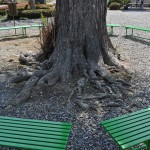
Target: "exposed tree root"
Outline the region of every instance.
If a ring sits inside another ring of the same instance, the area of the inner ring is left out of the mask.
[[[17,95],[13,101],[10,101],[10,102],[6,107],[5,109],[9,109],[14,106],[18,106],[18,105],[27,101],[28,101],[29,98],[32,92],[33,88],[36,84],[38,82],[39,78],[35,76],[32,77],[32,78],[28,80],[28,81],[23,89],[20,94]]]

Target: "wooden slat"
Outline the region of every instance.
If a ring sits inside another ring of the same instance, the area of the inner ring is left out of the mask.
[[[108,24],[105,26],[110,27],[120,27],[120,25],[118,24]]]
[[[0,145],[3,146],[8,146],[12,147],[28,149],[39,150],[65,150],[67,142],[71,127],[71,123],[54,122],[37,120],[27,119],[14,118],[8,117],[4,117],[0,116]]]
[[[150,32],[150,28],[146,28],[134,26],[125,26],[125,28],[127,28],[139,30],[146,31]]]
[[[64,125],[69,126],[72,124],[70,123],[68,123],[64,122],[66,123],[62,122],[55,122],[42,120],[38,120],[28,119],[19,118],[7,117],[0,116],[0,119],[9,120],[13,120],[26,122],[30,122],[34,123],[32,122],[36,123],[47,124],[55,124],[56,126],[56,124],[60,125]]]
[[[148,141],[146,140],[150,139],[150,135],[147,136],[140,139],[135,140],[125,144],[121,145],[122,148],[125,149],[130,147],[134,145],[136,145],[143,142],[144,141]]]
[[[10,142],[0,141],[0,145],[3,146],[8,146],[9,144],[10,147],[21,148],[29,149],[38,150],[66,150],[64,149],[60,148],[56,147],[58,148],[51,147],[51,148],[43,146],[39,146],[26,144],[17,143],[9,141]]]
[[[12,124],[14,123],[10,124],[6,123],[8,124],[4,123],[1,123],[0,121],[0,127],[3,126],[12,128],[11,127],[23,128],[26,129],[32,129],[36,130],[49,131],[62,132],[66,133],[64,132],[68,133],[68,129],[59,128],[55,127],[50,127],[52,126],[48,127],[36,126],[25,125],[19,124]]]
[[[146,122],[148,123],[144,123],[144,127],[143,129],[143,124],[130,128],[126,130],[124,130],[120,132],[113,133],[112,136],[115,138],[121,138],[122,136],[120,135],[126,135],[127,136],[131,134],[131,135],[134,134],[136,135],[137,134],[143,131],[144,133],[145,129],[146,131],[148,127],[148,130],[150,126],[150,122]]]
[[[61,132],[49,131],[36,130],[32,129],[26,129],[22,128],[12,127],[0,126],[0,129],[3,129],[13,131],[17,131],[15,132],[20,131],[34,133],[38,133],[52,135],[66,136],[68,136],[68,133]]]
[[[4,133],[0,133],[0,137],[9,138],[17,139],[26,140],[34,141],[39,142],[55,143],[58,144],[67,144],[67,141],[65,140],[56,139],[43,137],[42,138],[40,137],[36,137],[29,135],[27,136],[23,135],[19,135],[16,133],[17,134]]]
[[[149,122],[150,120],[150,115],[146,115],[146,116],[138,118],[131,120],[130,120],[117,124],[107,127],[107,130],[111,130],[116,129],[123,127],[125,128],[123,129],[130,128],[128,126],[132,127],[138,125],[142,123]]]
[[[146,132],[140,133],[135,136],[135,135],[121,140],[118,140],[118,143],[121,144],[129,143],[129,142],[133,141],[144,138],[145,137],[150,136],[150,129],[149,131],[147,130]],[[147,138],[147,140],[148,140],[148,139]]]
[[[115,125],[119,125],[117,124],[121,125],[121,123],[123,123],[132,121],[135,122],[133,120],[137,121],[135,120],[138,119],[139,117],[139,120],[142,116],[146,116],[144,117],[149,116],[150,112],[150,111],[146,111],[146,112],[135,114],[137,115],[133,115],[125,118],[119,119],[109,123],[105,124],[105,127],[114,126]]]
[[[67,134],[66,136],[64,135],[65,136],[60,135],[48,134],[49,133],[45,134],[41,133],[25,132],[21,131],[10,130],[0,129],[0,135],[4,133],[7,134],[5,133],[12,134],[16,135],[14,134],[19,135],[30,136],[44,138],[55,139],[59,139],[63,141],[66,141]]]
[[[33,145],[39,146],[52,147],[60,148],[64,149],[66,145],[64,144],[55,143],[51,143],[43,142],[44,141],[41,142],[37,141],[33,141],[29,139],[30,140],[17,139],[6,137],[8,138],[2,137],[0,137],[0,141],[4,141],[7,142],[5,141],[10,142],[11,140],[11,142],[24,144]]]
[[[144,125],[142,124],[150,122],[150,117],[148,118],[146,120],[142,120],[138,122],[134,122],[134,123],[122,126],[115,128],[112,130],[106,129],[112,134],[113,133],[120,132],[124,130],[125,130],[141,125],[143,125],[144,128]]]
[[[110,134],[120,146],[124,149],[133,147],[133,146],[149,140],[150,140],[150,108],[149,108],[139,111],[126,115],[125,115],[104,121],[102,124]]]
[[[106,120],[104,121],[100,123],[102,124],[106,124],[117,120],[125,118],[136,115],[142,113],[146,111],[150,112],[150,108],[145,109],[141,110],[140,110],[132,113],[121,116],[109,119],[110,120]]]

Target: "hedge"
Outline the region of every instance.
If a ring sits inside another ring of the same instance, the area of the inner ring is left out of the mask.
[[[115,2],[114,2],[110,4],[109,9],[112,10],[119,10],[121,6],[119,3]]]
[[[15,17],[15,19],[24,18],[33,19],[42,17],[41,16],[42,13],[44,15],[42,16],[48,17],[52,17],[54,13],[54,8],[51,7],[50,9],[42,9],[28,10],[18,10],[18,16]],[[8,17],[8,19],[12,19],[12,17],[8,15],[7,19]]]
[[[0,10],[0,15],[2,16],[6,15],[6,10]]]

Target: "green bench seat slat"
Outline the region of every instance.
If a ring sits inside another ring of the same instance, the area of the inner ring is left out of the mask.
[[[146,143],[145,142],[150,142],[150,108],[148,108],[126,115],[125,115],[107,120],[102,122],[101,124],[102,124],[111,136],[118,144],[122,149],[126,149],[129,148],[134,150],[133,146],[144,142],[144,143],[147,144],[147,146],[145,145],[143,147],[147,147],[148,145],[148,143]],[[141,148],[140,146],[139,150],[142,150],[142,146]],[[150,145],[149,145],[148,150],[150,149]],[[137,150],[137,148],[135,149]]]
[[[9,144],[10,147],[23,148],[24,147],[26,149],[40,150],[65,150],[61,148],[56,147],[58,148],[50,147],[52,148],[41,146],[40,146],[25,144],[17,143],[9,141],[10,142],[0,141],[0,145],[3,146],[8,146]]]
[[[122,148],[125,148],[123,149],[128,148],[132,146],[143,142],[144,141],[146,141],[150,139],[150,135],[144,137],[143,138],[132,141],[128,143],[122,145]]]
[[[146,28],[134,26],[125,26],[125,28],[136,29],[136,30],[149,31],[150,33],[150,28]]]
[[[71,123],[55,122],[27,119],[18,118],[4,117],[0,116],[0,146],[6,146],[19,148],[37,150],[65,150],[67,143],[68,138],[71,128]]]
[[[118,24],[108,24],[105,26],[112,27],[120,27],[120,25]]]
[[[8,138],[2,137],[0,137],[0,141],[5,141],[9,142],[9,141],[17,143],[26,144],[40,146],[50,147],[54,147],[63,148],[61,149],[65,148],[66,145],[57,143],[52,143],[42,142],[44,141],[41,142],[37,141],[33,141],[29,139],[28,140],[18,139],[12,138],[6,137]]]
[[[119,127],[130,128],[127,126],[131,126],[129,127],[133,126],[132,127],[137,125],[138,123],[138,125],[144,122],[145,124],[145,121],[148,122],[149,121],[150,123],[150,116],[148,115],[140,118],[138,118],[124,122],[117,124],[107,127],[107,130],[111,130],[121,128]],[[146,120],[142,120],[145,119],[146,119]]]
[[[70,129],[70,126],[68,126],[61,124],[63,125],[57,124],[52,124],[54,123],[50,124],[47,124],[43,123],[45,124],[40,123],[30,122],[26,122],[21,120],[21,121],[12,120],[8,120],[0,119],[0,123],[12,124],[13,122],[13,124],[28,125],[36,127],[36,126],[41,127],[49,127],[47,128],[51,127],[65,129]]]
[[[66,133],[62,132],[64,133],[61,132],[49,131],[36,130],[32,129],[26,129],[22,128],[12,127],[0,126],[0,129],[12,130],[18,132],[16,131],[21,131],[35,133],[48,134],[55,135],[64,136],[68,136],[68,133],[64,132]]]
[[[114,118],[112,118],[108,120],[103,121],[102,123],[103,125],[107,123],[113,122],[113,121],[125,118],[136,115],[137,114],[144,113],[142,112],[148,111],[149,113],[150,109],[150,108],[148,108],[146,109],[140,110],[136,112],[135,112],[125,115]]]
[[[143,139],[145,137],[150,136],[150,129],[149,131],[147,130],[146,132],[138,134],[138,135],[126,138],[127,139],[118,140],[118,143],[121,144],[125,144],[130,142],[133,141],[137,140],[141,138]]]
[[[124,118],[120,119],[118,117],[118,120],[116,120],[107,124],[105,124],[105,127],[108,127],[113,125],[113,126],[117,124],[121,125],[121,123],[125,123],[127,120],[129,123],[130,119],[131,121],[136,118],[139,119],[140,119],[141,116],[144,116],[149,115],[150,112],[148,111],[134,115]],[[136,121],[136,120],[135,119],[135,121]]]
[[[17,26],[5,27],[0,27],[0,30],[5,30],[16,29],[25,28],[29,28],[30,26],[31,25],[27,25],[25,26]]]
[[[48,134],[49,133],[45,134],[30,132],[28,132],[24,131],[26,132],[13,130],[0,129],[0,135],[4,133],[4,134],[8,133],[6,134],[12,134],[16,135],[14,134],[19,135],[28,136],[32,136],[36,138],[36,137],[45,138],[54,139],[58,139],[64,141],[65,141],[67,136],[63,135],[65,136],[60,135]]]
[[[43,27],[43,25],[41,24],[34,24],[30,26],[34,27]]]
[[[0,137],[17,139],[27,140],[39,142],[45,142],[52,143],[61,144],[65,144],[63,143],[67,144],[67,141],[58,139],[55,139],[43,137],[42,138],[40,137],[34,137],[30,135],[29,136],[19,135],[18,135],[16,131],[16,134],[6,133],[0,133]]]
[[[147,119],[149,120],[142,120],[138,122],[133,123],[123,126],[121,126],[112,130],[106,129],[110,132],[108,133],[112,133],[110,134],[118,132],[125,130],[128,130],[129,129],[143,124],[144,127],[144,124],[150,122],[150,118]]]
[[[130,136],[135,135],[142,132],[147,131],[148,128],[150,131],[150,122],[146,122],[148,123],[144,123],[144,127],[143,129],[143,124],[137,126],[124,130],[120,132],[113,133],[113,135],[112,136],[117,139],[120,140],[123,138],[129,137]]]
[[[0,116],[0,119],[7,120],[13,120],[25,122],[29,122],[34,123],[32,122],[36,123],[49,124],[53,124],[58,125],[56,124],[60,125],[64,125],[69,126],[72,124],[70,123],[68,123],[64,122],[66,123],[62,122],[51,122],[43,120],[39,120],[27,119],[20,118],[6,117]]]

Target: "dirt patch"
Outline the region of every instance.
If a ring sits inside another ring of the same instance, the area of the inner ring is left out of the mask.
[[[27,38],[19,39],[21,38],[16,39],[6,40],[0,41],[0,71],[16,70],[21,66],[19,62],[19,56],[20,52],[29,53],[33,53],[31,54],[37,53],[40,49],[39,39],[36,37],[34,38]]]

